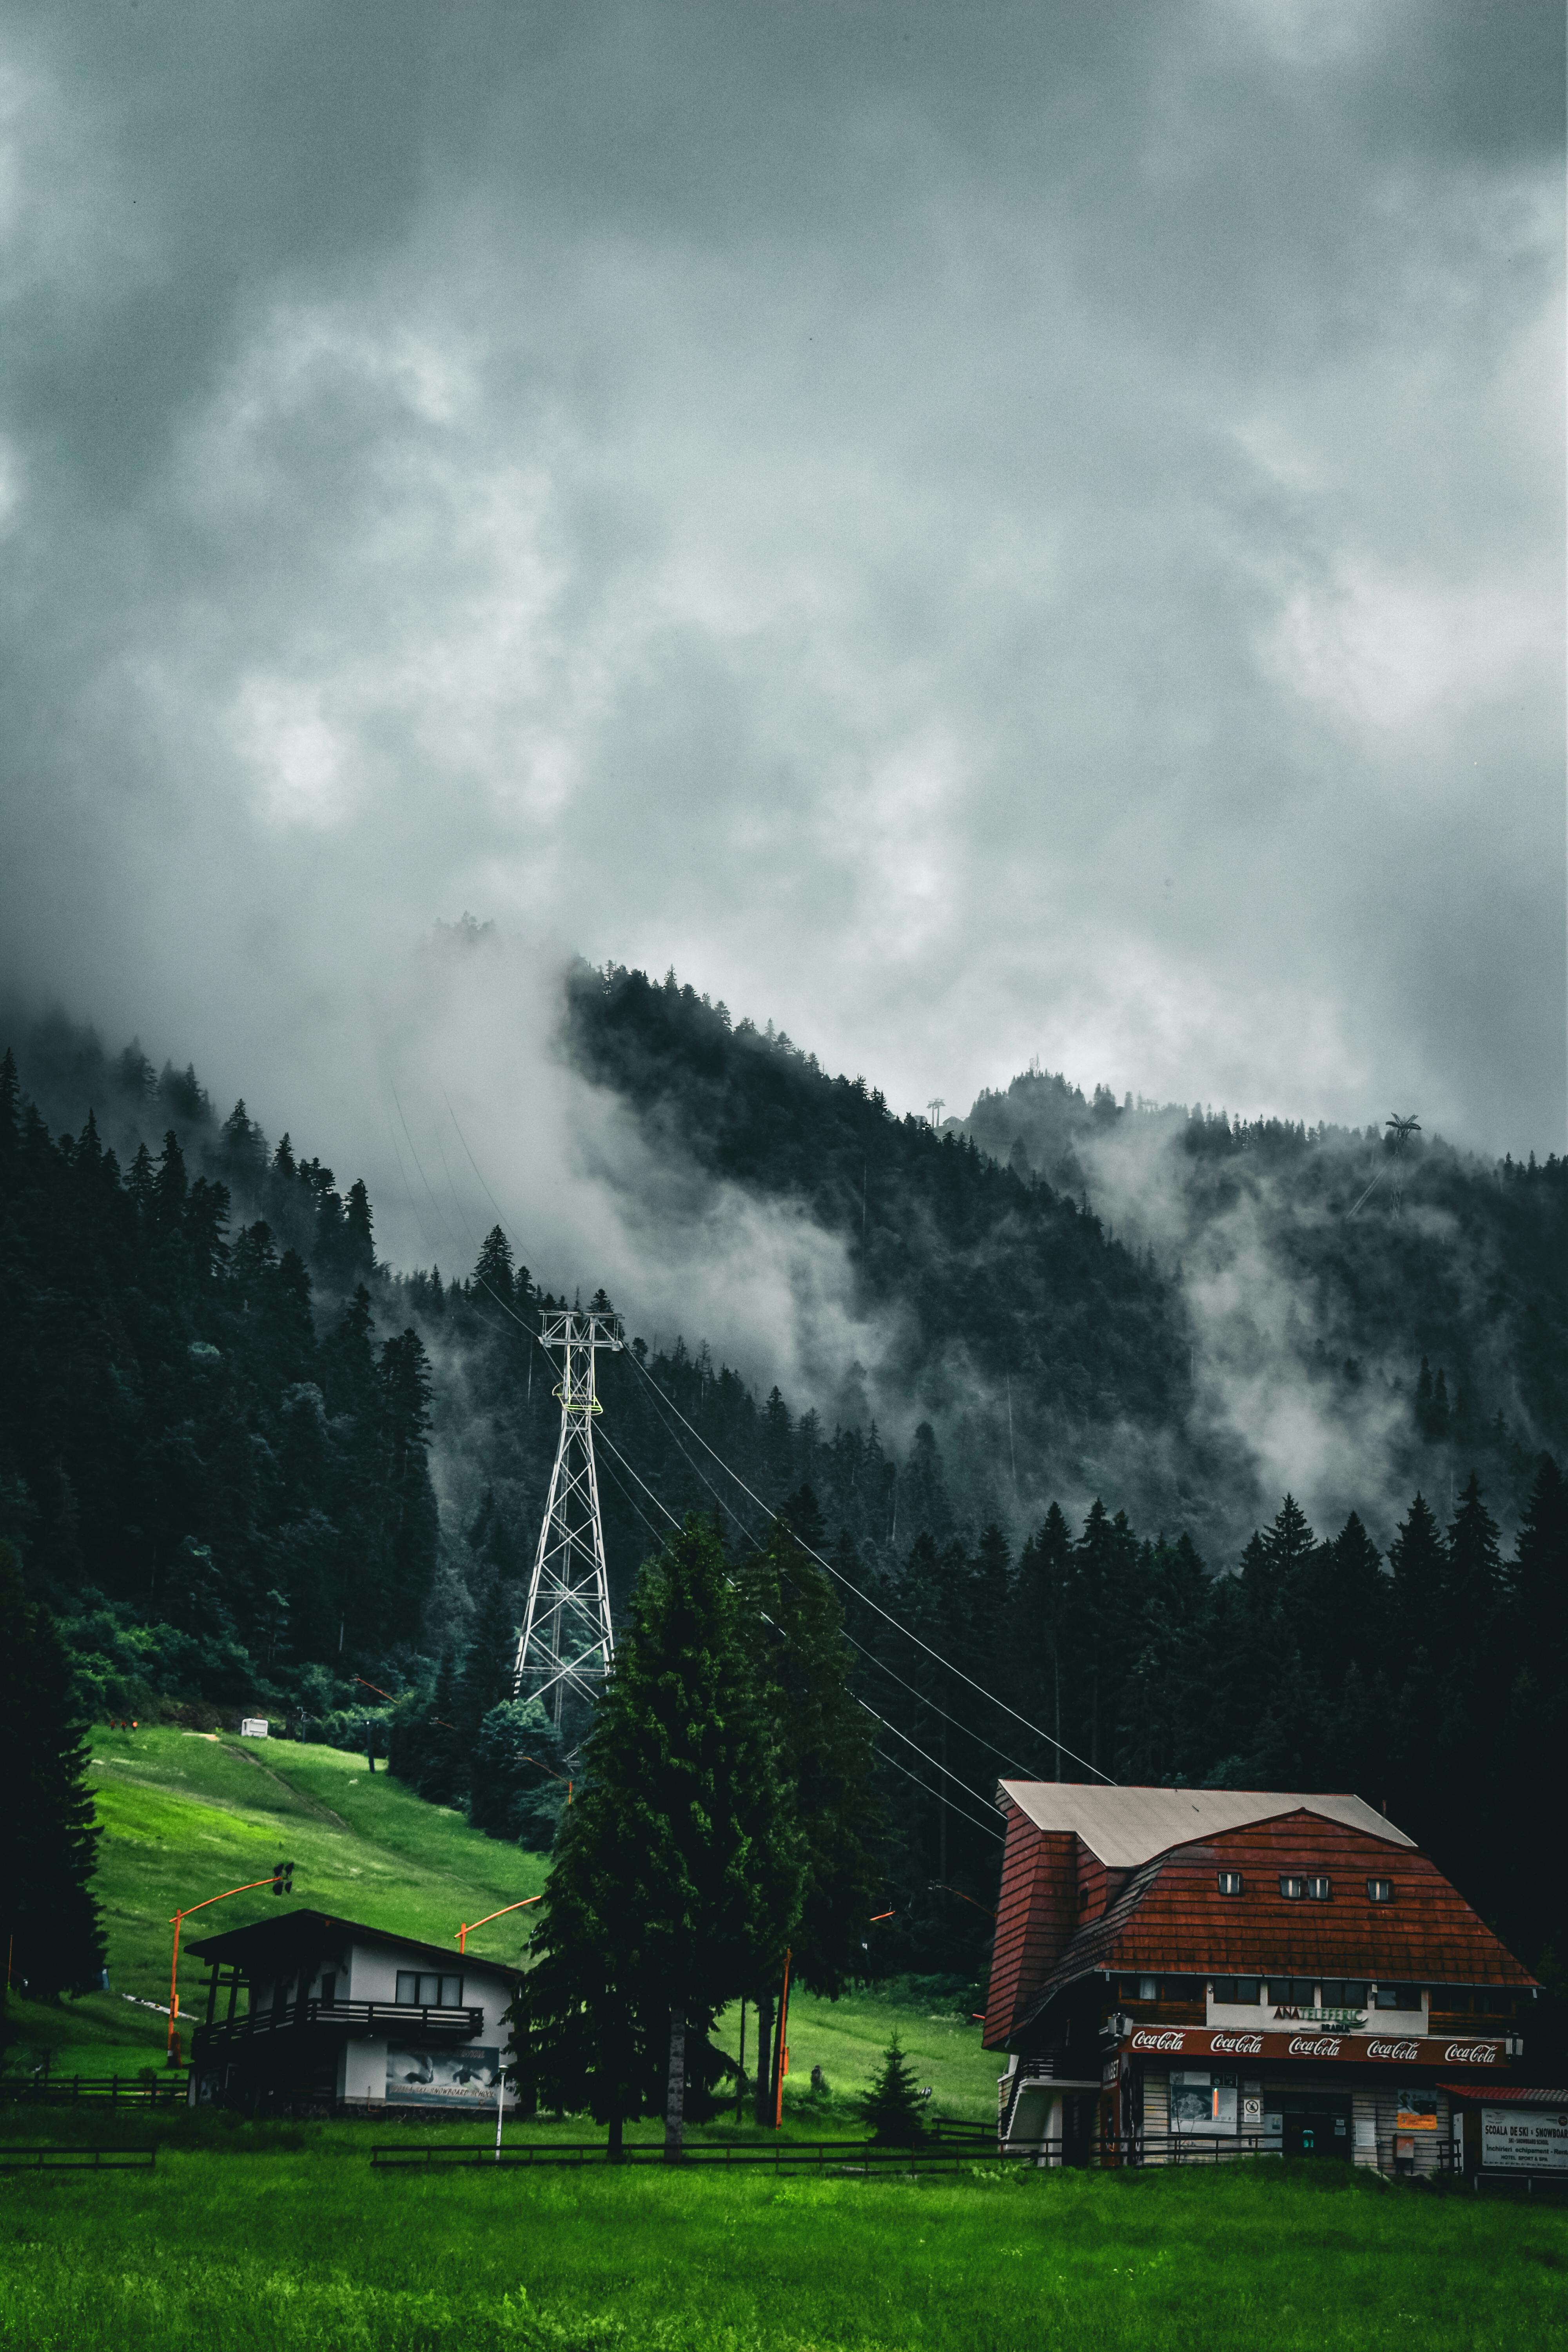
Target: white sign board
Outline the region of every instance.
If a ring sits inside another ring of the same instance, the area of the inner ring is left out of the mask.
[[[1482,2168],[1568,2173],[1568,2111],[1486,2106],[1481,2110]]]
[[[241,1737],[263,1738],[269,1737],[269,1724],[268,1718],[252,1717],[242,1718],[239,1729]]]

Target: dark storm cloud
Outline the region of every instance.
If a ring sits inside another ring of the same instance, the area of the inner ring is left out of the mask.
[[[1121,1088],[1364,1119],[1405,1106],[1483,1145],[1560,1145],[1563,1118],[1561,480],[1562,18],[1555,7],[1220,1],[1188,7],[160,6],[14,9],[1,47],[5,736],[1,911],[11,978],[181,1055],[390,1181],[382,1077],[395,1065],[465,1073],[479,1103],[510,1085],[504,1031],[435,1030],[411,943],[467,904],[524,939],[531,971],[564,945],[681,971],[915,1104],[1007,1076],[1032,1053]]]

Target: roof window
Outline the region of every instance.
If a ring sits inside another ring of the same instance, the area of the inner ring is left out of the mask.
[[[1223,1896],[1237,1897],[1242,1895],[1244,1888],[1243,1874],[1237,1871],[1221,1869],[1216,1874],[1216,1882],[1219,1894]]]
[[[1331,1895],[1331,1880],[1325,1875],[1311,1875],[1282,1874],[1279,1881],[1280,1895],[1288,1899],[1329,1900]]]
[[[1386,1878],[1370,1878],[1365,1882],[1368,1900],[1375,1904],[1388,1904],[1394,1899],[1393,1881]]]

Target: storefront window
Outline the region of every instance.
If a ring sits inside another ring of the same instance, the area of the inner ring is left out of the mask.
[[[1213,1979],[1213,1999],[1216,2004],[1248,2006],[1257,2006],[1260,1997],[1260,1981],[1258,1978],[1226,1977]]]
[[[1171,2074],[1169,2095],[1171,2130],[1180,2133],[1234,2133],[1237,2126],[1237,2085],[1235,2079],[1186,2070]]]

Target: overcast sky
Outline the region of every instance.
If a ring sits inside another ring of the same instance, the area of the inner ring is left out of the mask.
[[[1,977],[183,1061],[339,1160],[365,1163],[322,1076],[406,1003],[417,941],[466,909],[542,950],[667,967],[914,1106],[1005,1081],[1034,1055],[1089,1085],[1363,1121],[1400,1108],[1482,1148],[1564,1145],[1563,49],[1561,0],[1075,0],[931,5],[278,0],[55,0],[0,15]]]

